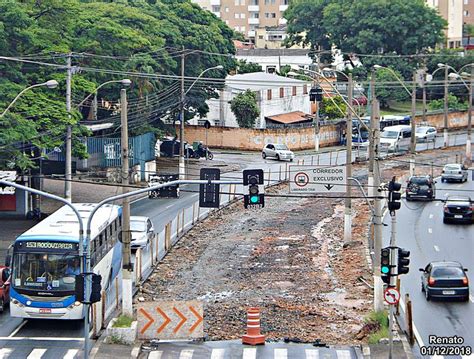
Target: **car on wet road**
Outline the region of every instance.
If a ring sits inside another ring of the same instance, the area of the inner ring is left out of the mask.
[[[458,262],[452,261],[435,261],[430,263],[424,268],[418,268],[422,272],[421,281],[421,290],[425,295],[427,302],[433,298],[446,299],[460,299],[463,301],[469,301],[469,281],[466,272],[469,271]]]

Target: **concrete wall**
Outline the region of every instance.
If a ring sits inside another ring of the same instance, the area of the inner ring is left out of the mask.
[[[244,150],[262,150],[265,144],[270,142],[283,143],[287,144],[290,149],[295,150],[314,149],[314,128],[278,129],[249,129],[241,128],[211,127],[207,133],[207,145],[211,148],[224,148]],[[340,138],[340,125],[322,125],[320,135],[320,147],[335,145],[339,144]],[[201,126],[185,126],[185,140],[191,144],[195,141],[201,141],[205,142],[206,136],[206,129]]]
[[[448,113],[448,129],[457,129],[466,127],[468,122],[468,111],[464,112],[454,112]],[[444,113],[437,113],[435,114],[428,114],[426,122],[430,125],[440,130],[444,128]],[[422,115],[418,116],[415,116],[415,121],[418,125],[423,122]]]

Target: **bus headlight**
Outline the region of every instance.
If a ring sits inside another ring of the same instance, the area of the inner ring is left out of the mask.
[[[74,305],[76,306],[80,306],[81,304],[81,302],[77,301],[75,301]]]
[[[29,306],[33,303],[29,300],[25,302],[27,303],[26,304]]]

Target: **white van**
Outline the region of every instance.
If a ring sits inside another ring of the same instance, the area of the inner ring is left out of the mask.
[[[383,131],[380,136],[380,146],[382,150],[397,152],[403,149],[408,149],[410,145],[411,133],[411,126],[407,125],[399,125],[393,126],[385,127]]]

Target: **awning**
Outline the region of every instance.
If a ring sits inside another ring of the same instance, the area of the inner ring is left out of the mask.
[[[312,116],[301,111],[293,111],[295,112],[290,112],[288,113],[270,116],[266,116],[265,119],[284,124],[288,124],[304,122],[308,122],[313,120]]]

